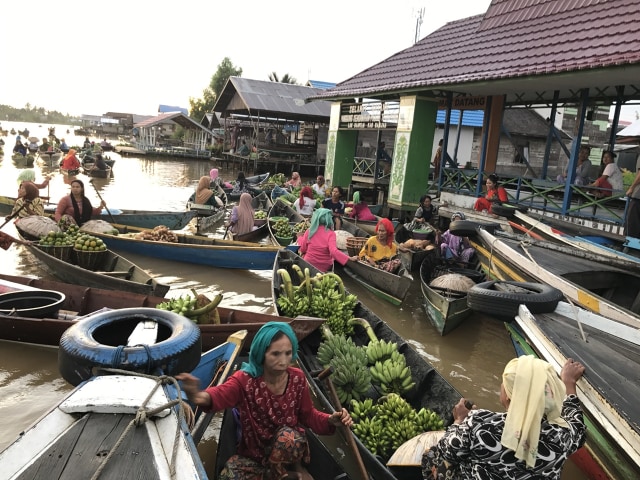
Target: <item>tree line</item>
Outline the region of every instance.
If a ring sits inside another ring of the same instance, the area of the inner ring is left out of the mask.
[[[69,124],[80,123],[80,118],[52,110],[48,110],[43,107],[32,106],[28,103],[22,108],[18,108],[7,105],[0,104],[0,123],[3,121],[13,121],[39,123],[62,124]]]

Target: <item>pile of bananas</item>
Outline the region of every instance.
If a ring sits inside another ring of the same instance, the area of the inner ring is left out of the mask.
[[[353,332],[353,327],[347,323],[352,316],[357,302],[357,296],[345,292],[344,285],[340,277],[332,273],[318,274],[312,278],[307,267],[304,272],[299,266],[295,264],[291,267],[298,277],[299,285],[294,286],[289,272],[285,269],[279,269],[277,273],[281,276],[282,282],[278,296],[277,304],[283,315],[291,317],[302,315],[325,318],[330,331],[336,335],[344,335]]]
[[[393,452],[406,441],[425,431],[441,430],[444,425],[443,420],[434,412],[428,409],[422,408],[417,412],[410,404],[399,395],[392,393],[380,398],[376,404],[370,398],[360,402],[355,400],[351,402],[351,414],[355,422],[354,432],[369,450],[381,456],[386,460],[390,457]]]
[[[156,306],[157,309],[170,311],[184,316],[192,320],[196,323],[204,324],[213,323],[220,323],[219,315],[216,308],[222,299],[222,295],[217,295],[212,302],[204,295],[198,295],[195,291],[193,296],[188,294],[161,303]]]
[[[403,394],[412,389],[415,385],[412,379],[410,368],[406,364],[406,359],[404,355],[396,350],[391,355],[391,357],[383,361],[377,361],[370,367],[371,376],[374,382],[380,385],[381,391],[386,394],[392,393]]]
[[[284,184],[287,180],[286,176],[282,173],[277,173],[269,177],[268,182],[269,183],[273,183],[280,186]]]
[[[377,340],[372,340],[367,344],[366,349],[368,363],[372,365],[379,361],[382,362],[391,358],[392,354],[398,352],[398,345],[394,342],[387,342],[383,339],[381,340],[375,339]]]
[[[359,400],[365,397],[369,390],[371,383],[371,378],[367,364],[366,353],[364,349],[355,345],[351,339],[340,335],[336,335],[326,332],[325,339],[319,346],[317,357],[321,364],[325,367],[331,366],[334,370],[331,379],[335,387],[338,398],[343,405],[349,405],[352,399]]]

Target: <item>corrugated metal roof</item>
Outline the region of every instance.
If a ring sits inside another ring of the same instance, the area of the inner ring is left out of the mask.
[[[213,109],[216,112],[230,112],[286,120],[328,123],[330,115],[330,103],[322,101],[306,103],[308,97],[321,93],[323,90],[305,86],[258,80],[254,80],[232,76],[228,80]]]
[[[195,129],[201,129],[213,134],[209,129],[198,123],[186,115],[180,112],[175,112],[173,113],[167,113],[145,119],[140,122],[135,124],[134,126],[143,128],[144,127],[148,127],[159,124],[171,122],[176,123],[184,128]]]
[[[188,115],[188,109],[186,108],[176,106],[172,106],[160,104],[158,108],[158,113],[163,113],[180,112],[186,114],[184,115]]]
[[[552,97],[554,87],[568,92],[592,86],[637,85],[640,81],[640,7],[637,0],[494,0],[485,14],[450,22],[410,47],[374,65],[313,98],[339,99],[411,90],[431,90],[438,94],[442,90],[479,94],[508,94],[508,102],[525,104],[532,97],[517,97],[523,91],[543,92],[544,98]],[[555,83],[547,85],[539,83],[550,76]],[[535,83],[531,83],[531,77],[536,77]]]
[[[483,123],[484,113],[482,110],[464,110],[462,118],[462,126],[477,127],[482,127]],[[461,110],[451,110],[451,114],[450,125],[458,125]],[[445,110],[438,110],[436,120],[437,125],[444,125],[445,121]]]
[[[326,89],[332,88],[336,86],[336,82],[330,82],[315,80],[308,80],[306,85],[313,88],[317,88],[325,90]]]

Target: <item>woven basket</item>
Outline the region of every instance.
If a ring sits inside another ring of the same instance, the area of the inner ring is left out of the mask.
[[[76,262],[78,266],[85,269],[94,271],[100,267],[103,264],[104,260],[108,253],[108,250],[98,251],[89,251],[79,250],[75,248],[73,249],[76,256]]]
[[[54,245],[38,245],[38,248],[48,254],[63,261],[68,262],[71,256],[71,253],[74,247],[71,245],[58,246]]]
[[[346,241],[348,255],[353,256],[358,255],[360,251],[368,239],[365,237],[348,237]]]

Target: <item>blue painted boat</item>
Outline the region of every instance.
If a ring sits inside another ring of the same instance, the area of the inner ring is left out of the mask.
[[[129,227],[117,224],[113,226],[119,230],[119,235],[91,232],[95,236],[101,238],[110,249],[180,262],[224,268],[259,270],[271,270],[277,252],[280,247],[269,244],[262,244],[219,239],[205,236],[174,233],[176,241],[160,241],[137,238],[145,230],[135,227]]]

